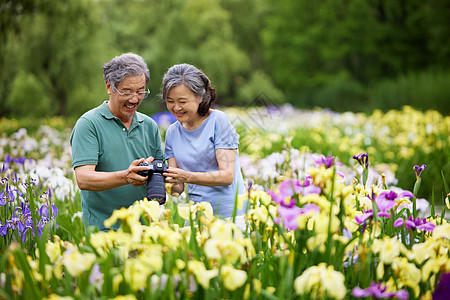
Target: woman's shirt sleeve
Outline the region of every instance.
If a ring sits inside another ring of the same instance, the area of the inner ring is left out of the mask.
[[[229,120],[225,113],[219,112],[216,120],[215,133],[215,140],[214,144],[216,149],[237,149],[239,145],[239,135],[236,131],[234,127]]]

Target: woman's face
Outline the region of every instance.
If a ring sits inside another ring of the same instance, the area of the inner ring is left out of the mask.
[[[188,129],[194,129],[200,125],[196,122],[201,121],[202,117],[198,113],[198,107],[201,102],[201,98],[196,96],[189,88],[182,84],[171,88],[167,94],[166,103],[168,109],[177,119],[183,126]]]

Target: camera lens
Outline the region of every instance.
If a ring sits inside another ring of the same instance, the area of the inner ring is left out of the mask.
[[[152,200],[150,199],[158,201],[161,205],[165,203],[166,201],[166,194],[164,178],[161,174],[157,173],[152,173],[154,174],[149,175],[149,179],[147,181],[147,199]]]

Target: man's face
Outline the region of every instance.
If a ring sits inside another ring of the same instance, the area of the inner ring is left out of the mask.
[[[127,77],[119,83],[114,87],[108,82],[106,82],[107,91],[110,96],[110,101],[109,99],[108,105],[113,115],[119,118],[122,122],[127,123],[131,121],[136,111],[143,99],[140,99],[136,94],[131,97],[120,94],[129,93],[135,93],[144,92],[146,83],[145,76],[144,74],[136,76],[131,76]]]

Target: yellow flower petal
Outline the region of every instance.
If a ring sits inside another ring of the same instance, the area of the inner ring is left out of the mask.
[[[230,265],[223,265],[221,268],[221,272],[220,272],[223,282],[225,288],[230,291],[233,291],[244,285],[247,279],[247,273],[244,271],[235,269]]]

